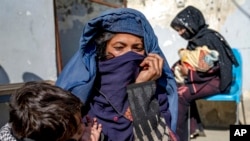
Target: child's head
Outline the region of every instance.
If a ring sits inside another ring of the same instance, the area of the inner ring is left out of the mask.
[[[28,82],[19,89],[11,96],[10,103],[10,123],[12,127],[12,131],[14,136],[18,139],[22,139],[27,138],[32,139],[38,141],[63,141],[71,139],[75,137],[75,136],[80,137],[83,132],[83,128],[81,120],[81,112],[82,104],[80,100],[75,96],[69,92],[62,89],[56,86],[51,85],[46,83],[38,82]]]
[[[188,50],[184,48],[180,48],[178,51],[178,55],[181,56],[182,56],[182,53],[186,50]]]
[[[184,48],[180,48],[178,51],[178,54],[182,63],[184,60],[185,58],[186,60],[186,55],[188,51],[188,50]]]

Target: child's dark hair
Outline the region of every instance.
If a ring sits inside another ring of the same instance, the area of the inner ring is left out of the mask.
[[[78,125],[75,116],[77,113],[81,112],[82,103],[76,96],[71,93],[56,86],[47,83],[39,82],[28,82],[20,88],[11,96],[10,101],[10,119],[9,121],[11,125],[13,134],[17,139],[22,140],[26,138],[32,139],[38,141],[60,141],[68,139],[76,133]]]

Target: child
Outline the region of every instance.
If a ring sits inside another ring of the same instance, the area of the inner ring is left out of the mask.
[[[219,53],[215,50],[210,50],[206,47],[208,46],[200,46],[196,48],[194,49],[196,50],[189,50],[182,48],[178,51],[178,53],[180,57],[180,63],[181,65],[185,65],[188,69],[196,71],[205,72],[209,70],[210,68],[214,66],[214,63],[218,61],[218,59]],[[178,83],[183,84],[185,79],[185,77],[180,71],[180,69],[178,65],[174,67],[174,70],[175,78],[177,82]]]
[[[19,140],[42,141],[65,141],[69,140],[84,141],[98,141],[99,139],[102,128],[100,124],[98,124],[96,119],[93,120],[87,119],[88,123],[87,122],[86,127],[82,122],[81,108],[84,108],[83,105],[79,99],[71,93],[53,85],[41,82],[28,82],[19,89],[11,96],[10,101],[10,105],[9,122],[0,129],[0,141],[15,141]]]

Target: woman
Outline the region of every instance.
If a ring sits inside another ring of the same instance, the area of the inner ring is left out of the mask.
[[[107,11],[99,16],[89,21],[84,27],[80,43],[80,48],[66,66],[55,84],[67,90],[69,90],[83,101],[88,103],[89,109],[88,114],[92,117],[96,117],[103,127],[104,140],[110,141],[115,140],[123,141],[142,140],[162,140],[165,138],[164,133],[166,131],[171,135],[175,138],[171,131],[176,129],[177,113],[177,88],[170,68],[158,44],[157,38],[151,26],[143,14],[136,10],[127,8],[120,8]],[[162,133],[160,128],[165,129]]]
[[[179,65],[179,61],[173,65],[172,69],[178,64],[183,74],[187,75],[184,85],[178,86],[179,106],[177,126],[177,133],[182,141],[188,140],[187,116],[189,106],[191,106],[191,127],[190,131],[192,137],[203,134],[201,124],[197,125],[197,120],[199,123],[199,118],[195,104],[195,100],[203,98],[218,93],[226,92],[230,89],[230,85],[232,81],[232,65],[238,65],[230,47],[224,38],[217,32],[209,28],[205,21],[203,14],[196,8],[192,6],[189,6],[184,9],[178,13],[171,23],[171,27],[175,29],[179,34],[182,37],[188,41],[187,48],[189,50],[195,50],[196,47],[205,45],[212,50],[216,50],[219,54],[219,58],[218,63],[206,72],[202,72],[191,70],[189,70],[182,65]]]

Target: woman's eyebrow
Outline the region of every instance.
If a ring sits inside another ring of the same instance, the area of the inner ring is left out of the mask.
[[[110,45],[122,44],[122,45],[126,45],[128,43],[121,41],[117,41],[113,43]]]

